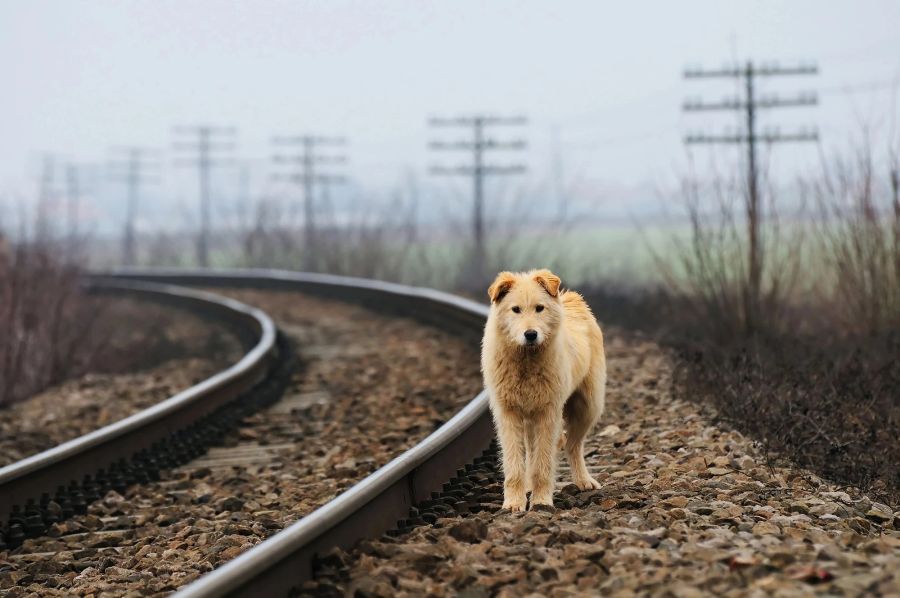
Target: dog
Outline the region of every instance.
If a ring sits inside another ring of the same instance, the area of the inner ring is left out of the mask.
[[[588,471],[584,459],[584,440],[601,416],[605,405],[606,368],[602,331],[585,300],[576,292],[560,289],[561,279],[548,270],[542,269],[521,273],[501,272],[487,290],[491,304],[482,344],[482,372],[501,449],[504,484],[503,508],[514,512],[525,511],[527,504],[527,493],[531,491],[531,508],[541,505],[552,507],[558,451],[563,447],[572,470],[573,482],[582,490],[601,488]]]

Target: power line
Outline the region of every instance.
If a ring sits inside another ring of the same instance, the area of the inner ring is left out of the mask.
[[[480,280],[486,256],[484,237],[484,181],[486,176],[522,174],[528,169],[522,164],[491,165],[484,160],[486,152],[503,150],[518,151],[528,148],[524,139],[500,141],[486,135],[486,128],[494,126],[520,126],[528,124],[527,118],[523,116],[505,117],[483,114],[450,118],[431,118],[428,122],[431,127],[462,127],[471,129],[471,139],[448,142],[432,141],[429,145],[430,149],[438,151],[466,151],[472,154],[471,163],[452,167],[432,166],[429,173],[437,175],[459,175],[472,177],[473,186],[473,229],[474,251],[471,264],[474,273]]]
[[[890,81],[886,80],[882,81],[872,81],[854,84],[839,85],[819,89],[819,94],[850,94],[860,92],[871,92],[889,90],[896,90],[900,89],[900,78]]]
[[[687,112],[716,111],[742,111],[745,115],[745,131],[733,134],[715,135],[700,133],[688,134],[684,140],[686,144],[742,144],[747,146],[747,213],[749,244],[749,281],[747,311],[747,328],[754,328],[758,316],[762,271],[762,260],[759,229],[760,223],[759,177],[756,148],[758,143],[801,142],[818,141],[817,130],[804,130],[783,134],[777,129],[769,129],[761,133],[757,132],[757,111],[791,107],[803,107],[816,105],[818,101],[815,92],[805,92],[789,98],[774,96],[759,96],[755,86],[756,79],[762,77],[818,75],[818,68],[813,64],[802,64],[786,67],[773,63],[755,64],[749,60],[744,66],[726,66],[719,69],[707,70],[692,68],[684,70],[685,79],[728,78],[741,80],[744,84],[744,94],[742,98],[727,98],[719,102],[706,103],[700,100],[687,100],[682,107]]]
[[[209,258],[209,237],[211,222],[211,191],[210,182],[211,170],[215,167],[233,163],[231,159],[218,157],[213,154],[232,150],[236,147],[233,139],[236,134],[236,128],[204,125],[174,127],[173,131],[176,136],[193,137],[193,141],[176,141],[173,146],[177,150],[192,152],[195,157],[188,159],[176,160],[176,165],[197,168],[199,188],[201,227],[197,247],[197,263],[202,267],[208,266]]]
[[[159,152],[155,150],[133,146],[114,147],[109,151],[113,156],[108,163],[109,175],[111,179],[125,184],[127,189],[126,202],[126,211],[123,234],[122,261],[124,265],[135,265],[137,256],[135,225],[138,212],[142,186],[148,183],[158,183]]]
[[[346,176],[332,173],[320,172],[318,166],[327,165],[347,164],[346,154],[322,154],[320,148],[328,147],[343,147],[347,145],[346,138],[330,137],[306,134],[306,135],[274,137],[272,143],[277,147],[293,147],[299,149],[290,153],[275,153],[272,158],[274,164],[290,166],[288,172],[273,175],[275,179],[287,180],[302,187],[303,191],[304,225],[304,243],[303,262],[305,270],[309,271],[315,268],[315,252],[317,247],[315,215],[316,211],[316,186],[322,187],[322,198],[327,199],[327,186],[346,182]]]

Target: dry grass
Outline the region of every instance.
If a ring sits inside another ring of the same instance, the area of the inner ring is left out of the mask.
[[[83,349],[84,341],[88,337],[97,316],[97,311],[79,288],[79,271],[77,267],[61,259],[50,247],[34,244],[18,244],[14,246],[2,244],[0,248],[0,405],[21,399],[76,372],[85,369],[93,356]]]
[[[682,366],[678,379],[684,395],[713,403],[722,417],[763,442],[773,456],[785,457],[837,480],[863,487],[894,503],[900,502],[900,305],[900,207],[897,196],[896,159],[879,170],[869,152],[860,152],[851,160],[834,160],[818,177],[802,185],[816,212],[815,234],[810,238],[784,237],[772,219],[775,212],[770,204],[764,253],[764,285],[757,299],[748,296],[747,272],[741,224],[724,185],[714,195],[719,212],[713,216],[700,210],[699,192],[689,187],[686,197],[693,235],[674,256],[661,260],[669,290],[644,308],[657,317],[665,340],[680,351]],[[764,317],[755,322],[748,321],[749,304],[758,300]],[[820,265],[809,270],[803,256],[809,253]]]
[[[879,176],[871,152],[866,147],[850,159],[835,158],[825,169],[822,177],[804,186],[818,206],[817,249],[825,260],[829,276],[822,282],[831,318],[840,329],[863,335],[878,336],[900,325],[900,191],[898,187],[899,165],[894,155],[882,170],[888,176]]]
[[[691,321],[691,328],[701,336],[720,342],[751,336],[777,335],[789,325],[790,311],[800,279],[804,238],[795,230],[787,231],[782,228],[774,202],[770,200],[765,211],[766,219],[761,227],[760,256],[761,283],[757,290],[751,281],[744,200],[740,181],[719,178],[708,184],[702,184],[693,176],[681,181],[681,198],[690,226],[690,234],[686,238],[673,237],[665,253],[654,253],[655,261],[670,295],[686,313],[681,315]]]

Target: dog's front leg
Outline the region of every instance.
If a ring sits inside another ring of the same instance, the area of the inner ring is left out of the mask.
[[[520,414],[510,410],[505,410],[496,417],[498,435],[501,447],[501,454],[504,477],[504,500],[502,508],[515,512],[524,511],[526,506],[525,479],[526,470],[525,455],[525,437],[524,421]]]
[[[528,448],[533,452],[531,475],[532,506],[541,505],[553,506],[553,494],[555,482],[559,439],[561,432],[562,419],[560,410],[552,407],[534,415],[532,438],[534,444]]]
[[[524,424],[525,433],[524,437],[526,450],[525,448],[526,455],[525,460],[526,464],[525,479],[525,485],[526,495],[533,491],[533,477],[534,466],[533,462],[534,458],[534,433],[533,426],[527,419]]]

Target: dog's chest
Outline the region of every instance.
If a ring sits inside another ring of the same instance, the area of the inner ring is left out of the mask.
[[[562,393],[561,381],[552,368],[545,363],[523,360],[510,362],[500,369],[500,375],[495,379],[494,400],[507,409],[525,412],[538,411],[556,403]]]

